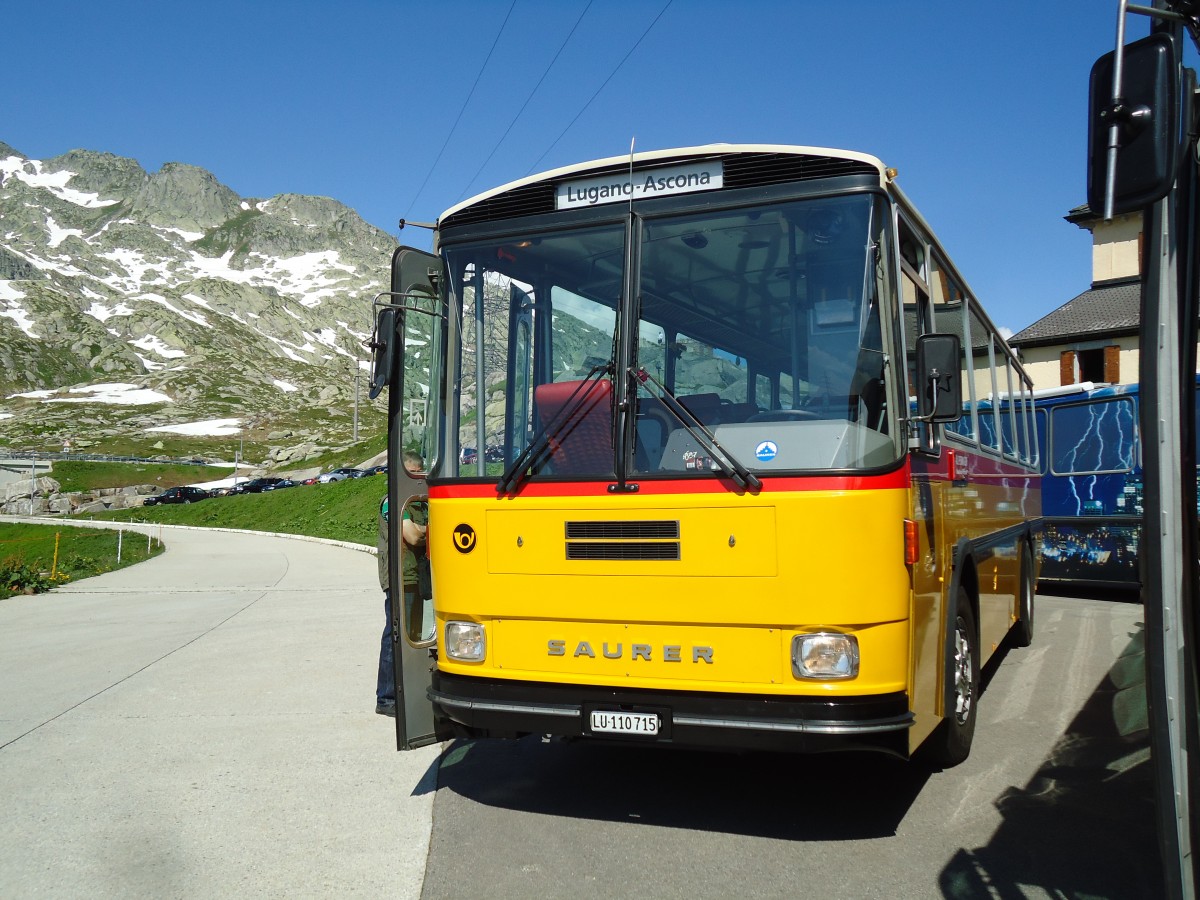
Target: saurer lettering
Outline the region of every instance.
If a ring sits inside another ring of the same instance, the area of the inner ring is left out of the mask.
[[[628,657],[632,662],[641,661],[652,662],[656,658],[666,662],[682,662],[689,654],[691,663],[704,663],[712,666],[714,660],[714,651],[712,647],[694,645],[685,649],[682,645],[663,645],[659,647],[643,643],[629,644]],[[603,658],[613,660],[626,658],[626,651],[624,643],[601,642],[599,655],[590,641],[579,641],[570,652],[566,640],[548,640],[547,645],[547,655],[563,657],[569,655],[575,658],[584,657],[592,659]]]

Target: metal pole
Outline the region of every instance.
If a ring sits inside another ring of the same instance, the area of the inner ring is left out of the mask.
[[[358,442],[359,409],[361,368],[359,360],[356,354],[355,358],[354,387],[353,428],[352,441]]]
[[[1105,193],[1103,215],[1106,222],[1113,218],[1115,192],[1116,166],[1119,147],[1120,125],[1115,122],[1109,128]],[[1112,99],[1114,104],[1122,101],[1123,63],[1126,10],[1128,0],[1119,0],[1116,46],[1114,57],[1112,92]]]

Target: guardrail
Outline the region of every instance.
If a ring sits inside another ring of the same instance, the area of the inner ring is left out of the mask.
[[[197,457],[187,458],[166,457],[162,456],[154,457],[120,456],[113,455],[67,452],[4,451],[0,451],[0,467],[7,462],[26,460],[118,462],[139,463],[155,463],[204,466],[212,464],[208,461]]]

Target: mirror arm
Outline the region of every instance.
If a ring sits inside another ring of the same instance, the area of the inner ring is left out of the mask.
[[[932,396],[931,409],[934,411],[925,416],[919,415],[913,415],[908,417],[909,423],[917,423],[932,424],[936,415],[938,390],[938,385],[941,378],[941,374],[937,368],[932,368],[929,374],[929,380],[932,384]]]
[[[395,297],[407,300],[419,298],[429,300],[436,300],[437,298],[430,294],[415,292],[402,292],[384,291],[375,295],[372,299],[372,307],[399,309],[423,314],[441,319],[445,321],[447,317],[444,313],[404,303],[382,301],[381,298],[388,297]]]
[[[1133,13],[1150,17],[1179,22],[1188,25],[1196,24],[1191,17],[1175,11],[1164,9],[1159,9],[1142,5],[1126,4],[1125,12]]]

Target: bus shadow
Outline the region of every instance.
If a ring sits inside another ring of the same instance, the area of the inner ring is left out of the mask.
[[[849,841],[893,836],[935,770],[919,758],[910,763],[872,752],[795,755],[782,753],[692,750],[668,745],[636,746],[595,741],[544,741],[537,735],[517,740],[487,741],[456,740],[441,754],[436,786],[492,808],[569,818],[654,825],[794,841]],[[980,673],[983,695],[1010,647],[1005,641]]]
[[[1158,898],[1165,895],[1156,835],[1144,679],[1144,650],[1141,631],[1131,641],[1030,781],[1023,788],[1011,787],[994,801],[1004,820],[985,847],[958,850],[938,877],[942,895],[956,900],[984,896],[1024,896],[1020,886],[1037,885],[1053,897]]]
[[[892,836],[929,777],[927,771],[875,753],[797,756],[771,753],[719,753],[663,747],[634,747],[594,742],[550,741],[533,736],[514,741],[455,741],[442,756],[438,787],[487,806],[558,817],[642,824],[791,840],[853,840]]]

